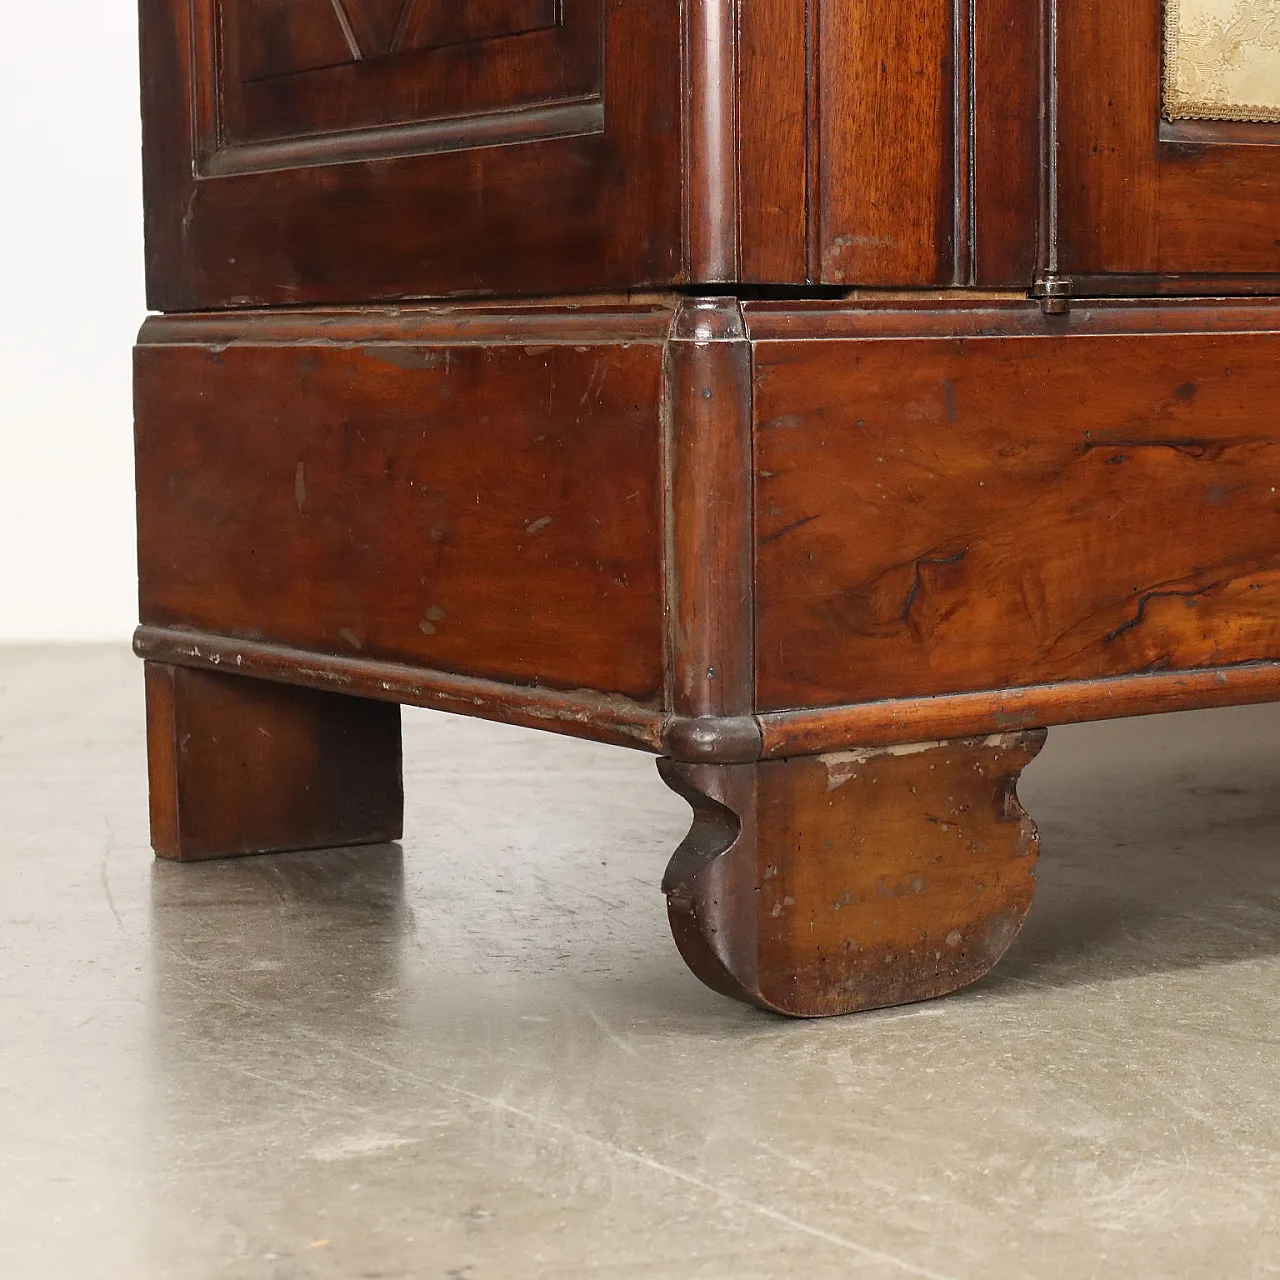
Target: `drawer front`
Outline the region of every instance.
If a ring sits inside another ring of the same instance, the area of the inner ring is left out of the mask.
[[[757,691],[762,710],[861,702],[1250,662],[1280,657],[1280,342],[1271,330],[1280,313],[1260,306],[1229,322],[1211,309],[1169,308],[1167,314],[1119,311],[1123,323],[1080,314],[1058,332],[1020,312],[968,337],[859,334],[842,339],[761,341],[756,347]]]

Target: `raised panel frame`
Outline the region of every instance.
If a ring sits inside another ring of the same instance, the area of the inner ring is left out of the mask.
[[[1075,293],[1126,293],[1274,293],[1280,290],[1280,125],[1166,120],[1163,111],[1163,24],[1160,0],[1118,4],[1111,0],[1051,0],[1056,40],[1053,71],[1057,105],[1053,140],[1056,268],[1071,279]]]
[[[198,145],[202,175],[224,175],[400,155],[408,156],[476,145],[475,119],[484,117],[484,138],[490,145],[604,130],[600,0],[553,0],[554,22],[505,31],[496,22],[471,24],[479,34],[470,39],[438,37],[442,42],[409,48],[412,35],[393,31],[388,41],[354,21],[337,23],[349,48],[346,61],[273,75],[252,75],[243,67],[245,6],[254,0],[195,0],[198,46],[204,56],[196,77],[209,99],[198,117],[204,126]],[[420,0],[416,8],[405,7],[402,24],[424,9]],[[330,0],[335,6],[355,0]]]
[[[578,81],[531,88],[506,105],[489,100],[450,114],[446,106],[423,118],[226,145],[215,73],[220,55],[210,0],[141,0],[148,304],[160,311],[495,294],[554,294],[675,282],[685,269],[681,200],[682,130],[682,60],[668,55],[683,46],[679,0],[562,0],[565,21],[553,30],[492,40],[495,59],[523,42],[576,41]],[[450,66],[460,62],[456,45],[422,54]],[[599,22],[588,40],[575,16]],[[461,60],[475,59],[479,44],[467,46]]]

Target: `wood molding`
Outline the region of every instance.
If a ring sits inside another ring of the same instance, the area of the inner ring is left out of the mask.
[[[738,22],[738,0],[688,0],[685,6],[685,191],[686,199],[687,277],[693,284],[731,282],[741,277],[741,256],[739,239]]]
[[[544,300],[496,305],[492,302],[420,304],[395,308],[375,307],[252,310],[152,316],[143,323],[138,340],[141,347],[182,346],[339,347],[343,346],[508,345],[665,344],[678,303],[676,299],[652,296],[632,302],[624,297]]]
[[[1280,662],[1252,663],[1234,667],[1132,675],[1112,680],[1062,682],[1058,684],[727,717],[683,717],[591,691],[568,692],[513,685],[408,666],[305,651],[224,636],[143,626],[135,632],[134,649],[139,656],[155,662],[234,672],[247,676],[412,705],[563,733],[662,755],[691,764],[734,764],[1005,731],[1185,710],[1233,706],[1280,700]]]
[[[598,135],[605,133],[605,109],[598,97],[589,100],[534,108],[521,108],[483,115],[369,129],[339,131],[315,136],[229,144],[215,148],[201,161],[200,176],[210,178],[294,170],[300,168],[437,154],[480,147]]]
[[[739,303],[733,299],[689,300],[675,315],[668,347],[665,407],[667,491],[666,529],[669,707],[679,717],[733,717],[749,714],[753,706],[751,349]]]
[[[825,752],[851,746],[887,745],[1002,731],[1280,700],[1280,662],[1260,662],[1228,667],[1128,675],[1112,679],[1065,681],[1053,684],[919,698],[893,699],[853,705],[761,713],[759,717],[763,739],[762,758],[781,758]]]
[[[134,650],[141,657],[152,662],[214,670],[378,700],[420,706],[656,752],[662,744],[664,721],[662,710],[590,690],[566,691],[505,683],[395,663],[315,652],[210,633],[142,626],[135,631]]]

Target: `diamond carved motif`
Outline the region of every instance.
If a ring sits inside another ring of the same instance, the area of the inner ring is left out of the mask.
[[[349,40],[353,54],[359,59],[387,56],[400,50],[402,36],[417,4],[415,0],[330,0]]]
[[[461,44],[469,40],[486,40],[556,26],[557,0],[471,0],[470,4],[456,0],[330,0],[356,59],[388,58],[394,54]]]

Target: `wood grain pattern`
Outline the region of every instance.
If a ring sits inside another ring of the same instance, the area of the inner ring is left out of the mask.
[[[1000,313],[990,313],[985,337],[759,343],[757,347],[757,699],[761,711],[929,695],[1266,660],[1280,655],[1280,558],[1274,533],[1280,509],[1280,438],[1273,415],[1280,396],[1276,310],[1252,308],[1253,332],[1214,332],[1214,308],[1186,308],[1158,319],[1184,332],[1110,334],[1089,325],[1053,332],[1047,320],[1039,336],[1002,336]]]
[[[398,2],[379,14],[350,0],[340,13],[324,0],[346,50],[341,60],[325,56],[336,43],[332,30],[323,50],[311,50],[317,29],[288,5],[289,24],[262,21],[276,13],[242,1],[197,0],[197,20],[214,26],[221,36],[219,57],[199,72],[215,84],[219,118],[216,138],[206,140],[206,149],[220,149],[242,143],[373,128],[596,97],[602,92],[602,14],[599,0],[566,0],[560,15],[542,0],[489,0],[488,6],[428,3],[403,12]]]
[[[810,79],[813,45],[811,13],[815,0],[801,5],[793,0],[741,0],[739,23],[739,75],[738,88],[740,205],[742,280],[753,282],[798,284],[816,276],[810,269],[810,165],[812,145],[810,112],[813,84]]]
[[[740,206],[743,280],[876,287],[939,285],[1029,288],[1035,272],[1041,197],[1041,66],[1043,34],[1039,6],[1016,0],[917,0],[889,6],[858,0],[744,0],[740,14],[739,58]]]
[[[686,961],[701,980],[726,995],[790,1016],[826,1016],[932,998],[958,989],[985,975],[1004,954],[1021,927],[1032,897],[1037,846],[1036,830],[1016,799],[1015,780],[1043,745],[1043,733],[1016,734],[736,766],[658,764],[665,781],[694,807],[694,827],[671,861],[664,883],[673,933]]]
[[[1280,272],[1280,128],[1269,146],[1256,137],[1244,142],[1232,126],[1223,126],[1215,146],[1209,126],[1196,130],[1197,140],[1161,128],[1162,28],[1160,5],[1116,4],[1108,0],[1058,0],[1061,185],[1062,269],[1073,274],[1117,272],[1151,274]]]
[[[669,706],[675,714],[688,717],[740,716],[751,712],[752,704],[751,356],[740,306],[733,300],[709,299],[686,302],[674,319],[668,353],[668,471],[667,549],[670,679]]]
[[[790,405],[787,378],[796,378],[804,391],[794,402],[801,428],[813,406],[807,395],[827,396],[846,413],[859,410],[861,359],[874,346],[884,377],[885,408],[904,414],[901,426],[921,448],[939,430],[952,441],[945,447],[965,449],[968,436],[957,433],[958,424],[939,425],[946,415],[946,391],[937,409],[940,382],[930,388],[926,374],[933,365],[911,357],[926,379],[923,388],[909,382],[893,362],[919,345],[933,354],[964,352],[958,367],[973,367],[973,379],[987,383],[986,365],[975,354],[1016,338],[1028,341],[1027,347],[1003,348],[1008,373],[992,381],[984,404],[991,424],[1011,423],[1014,432],[1035,428],[1055,395],[1062,403],[1053,413],[1075,412],[1085,404],[1083,388],[1097,382],[1093,366],[1085,380],[1073,358],[1062,366],[1062,377],[1044,377],[1041,400],[1027,400],[1025,382],[1047,366],[1025,359],[1026,351],[1046,353],[1051,370],[1084,340],[1120,340],[1140,351],[1147,338],[1201,342],[1217,331],[1226,362],[1235,370],[1231,384],[1246,401],[1254,389],[1237,360],[1236,336],[1253,332],[1255,341],[1267,342],[1277,327],[1273,304],[1245,299],[1235,303],[1115,303],[1092,308],[1078,306],[1068,320],[1048,322],[1026,301],[969,305],[898,301],[876,305],[750,303],[745,307],[746,331],[732,301],[687,302],[673,328],[671,303],[600,303],[496,308],[479,304],[394,312],[352,311],[257,313],[152,319],[144,330],[144,350],[163,362],[163,352],[181,353],[182,360],[207,359],[215,381],[194,380],[188,393],[205,402],[237,375],[226,359],[269,359],[268,369],[286,368],[290,360],[318,355],[349,362],[368,349],[423,368],[414,371],[379,359],[367,362],[402,389],[361,401],[367,389],[353,382],[345,396],[329,405],[322,384],[299,399],[294,382],[283,379],[276,394],[306,421],[382,414],[388,405],[411,406],[415,422],[422,406],[409,388],[431,372],[425,355],[463,349],[495,383],[491,394],[499,396],[504,366],[491,366],[486,353],[571,357],[573,368],[584,353],[617,347],[647,354],[655,373],[636,409],[650,415],[655,435],[666,432],[665,461],[643,453],[635,457],[641,467],[669,473],[664,534],[656,517],[646,532],[636,525],[631,553],[654,564],[664,555],[666,579],[659,588],[656,568],[651,571],[647,620],[642,606],[619,616],[609,599],[594,600],[589,590],[574,596],[575,626],[588,641],[547,638],[536,628],[526,634],[509,613],[512,575],[520,576],[520,557],[497,558],[495,580],[509,585],[488,595],[483,569],[463,573],[471,562],[461,547],[451,548],[448,565],[461,576],[477,630],[465,646],[438,640],[445,629],[429,618],[401,618],[401,631],[409,631],[410,653],[397,656],[354,647],[351,636],[365,644],[367,636],[347,619],[373,616],[375,632],[403,609],[396,596],[366,609],[360,592],[376,593],[383,579],[357,574],[347,583],[340,559],[316,586],[316,567],[307,561],[282,594],[290,612],[310,622],[288,636],[253,634],[262,624],[247,620],[253,602],[268,599],[268,617],[280,593],[262,583],[272,576],[253,567],[261,547],[238,558],[221,541],[218,524],[203,532],[147,535],[151,519],[144,511],[143,578],[175,593],[177,613],[149,615],[139,642],[148,657],[178,663],[247,663],[255,675],[513,720],[653,750],[689,761],[742,762],[765,756],[819,752],[844,745],[910,741],[1111,715],[1273,698],[1279,686],[1274,663],[1257,665],[1258,652],[1214,651],[1201,645],[1207,666],[1135,674],[1151,657],[1137,650],[1133,667],[1125,670],[1123,646],[1138,642],[1152,607],[1170,607],[1168,598],[1147,604],[1143,625],[1110,643],[1119,656],[1121,670],[1067,674],[1057,667],[1007,663],[1002,672],[971,670],[970,691],[940,698],[938,688],[956,688],[946,649],[906,628],[899,644],[891,635],[832,637],[834,607],[815,600],[796,602],[775,595],[771,605],[773,621],[761,629],[761,638],[795,629],[814,661],[829,664],[820,695],[756,704],[752,684],[752,588],[748,521],[753,499],[745,468],[747,411],[753,392],[744,385],[748,342],[755,345],[760,405],[755,415],[766,423],[780,416],[768,398],[775,393]],[[763,503],[786,485],[811,476],[815,491],[830,492],[832,505],[853,509],[846,496],[866,481],[866,458],[857,454],[835,468],[821,445],[817,462],[803,466],[797,478],[759,474],[760,524],[780,522]],[[163,393],[154,406],[140,394],[139,437],[154,433],[164,449],[186,448],[166,439],[174,416],[204,422],[199,431],[217,440],[212,411],[172,410]],[[806,528],[786,532],[761,550],[761,583],[766,592],[783,581],[790,591],[807,584],[808,564],[799,575],[781,552],[792,538],[806,536]],[[400,427],[397,436],[370,437],[372,462],[350,474],[353,493],[366,482],[377,497],[349,532],[369,531],[380,517],[387,480],[379,469],[377,442],[413,438]],[[261,485],[273,486],[289,520],[299,520],[296,460],[280,466],[278,478],[255,478],[242,504],[257,512]],[[1016,489],[1035,469],[1011,470],[1008,458],[983,459],[979,446],[964,466],[986,467],[972,488],[984,495],[992,478]],[[1207,409],[1211,422],[1238,411],[1230,398],[1221,405],[1198,396],[1190,405],[1174,397],[1170,412],[1187,416],[1188,430],[1202,428],[1198,415]],[[167,512],[168,468],[140,472],[144,509]],[[234,600],[234,611],[223,615],[223,588],[202,592],[203,575],[227,572],[230,584],[257,581],[247,600]],[[630,695],[609,674],[611,661],[627,662],[637,642],[650,647]],[[529,671],[512,662],[545,660],[551,652],[564,677],[555,684],[530,683]],[[993,651],[1002,661],[1034,642],[1034,634],[1023,627],[999,640]],[[198,559],[209,548],[233,561],[229,569],[215,558],[210,567],[175,571],[173,557]],[[947,494],[943,471],[935,509],[947,519],[966,484]],[[876,548],[855,528],[844,531],[838,556],[848,556],[847,547]],[[1008,607],[1009,594],[983,588],[991,617]],[[1150,540],[1168,556],[1189,555],[1188,544],[1167,538]],[[900,662],[913,679],[933,671],[939,679],[917,682],[908,693],[896,680]],[[1269,625],[1260,591],[1251,593],[1255,629]],[[391,546],[406,547],[429,540],[428,533],[417,527]],[[1137,498],[1139,518],[1147,508],[1142,503],[1169,497],[1166,485]],[[1073,526],[1057,558],[1074,554],[1082,536]],[[773,369],[782,350],[798,352],[802,363]],[[668,634],[663,675],[661,597],[665,591]],[[1100,470],[1104,485],[1110,485],[1128,463],[1117,463]],[[773,425],[757,429],[762,442],[772,434],[785,441],[790,430]],[[1139,414],[1142,406],[1122,398],[1114,402],[1116,412]],[[193,484],[191,467],[175,467],[177,486]],[[345,591],[341,621],[334,617],[333,591]],[[1113,488],[1097,488],[1098,511],[1107,515],[1105,504]],[[1226,462],[1201,458],[1191,475]],[[1099,405],[1108,399],[1106,385],[1096,384],[1093,397]],[[621,623],[629,634],[619,650],[613,628]],[[933,426],[922,408],[929,402],[923,391],[934,397]],[[248,416],[262,411],[262,400],[246,400]],[[1013,504],[1004,511],[1006,520],[1024,519]],[[590,669],[609,682],[588,687]],[[945,621],[939,634],[959,636],[953,623]],[[224,517],[234,516],[236,498],[227,497]],[[227,471],[220,463],[212,487],[218,489]],[[1142,385],[1126,369],[1124,377],[1140,395]],[[923,576],[936,578],[945,566],[927,566]],[[1047,419],[1046,431],[1057,432],[1061,416]],[[850,662],[848,653],[875,659],[871,664]],[[179,596],[185,590],[194,600],[190,613]],[[1168,461],[1187,460],[1187,455],[1172,449]],[[427,635],[417,624],[425,620],[438,635]],[[201,508],[192,505],[189,518],[199,523]],[[1100,564],[1114,567],[1114,554],[1107,552]],[[1026,501],[1034,515],[1038,489]],[[185,553],[170,549],[174,542],[191,546]],[[303,489],[313,492],[304,463]],[[580,647],[588,665],[574,666]],[[954,382],[958,410],[963,382]],[[1078,501],[1087,510],[1090,498],[1083,492]],[[918,482],[909,474],[906,481],[918,492]],[[234,474],[225,487],[238,488]],[[1253,412],[1265,414],[1265,400]],[[1208,359],[1207,346],[1195,357]],[[393,501],[386,513],[400,511]],[[531,588],[522,578],[518,590]]]
[[[462,5],[453,0],[221,0],[217,10],[223,46],[244,82],[291,76],[422,50],[522,33],[558,25],[557,0],[472,0]]]
[[[1041,199],[1041,114],[1043,41],[1042,6],[1025,0],[972,0],[973,152],[972,198],[973,244],[972,280],[977,286],[1027,288],[1036,273]],[[967,280],[957,272],[959,284]]]
[[[887,5],[876,0],[823,0],[816,86],[819,117],[817,144],[821,151],[819,257],[822,283],[914,286],[951,283],[953,275],[955,177],[953,71],[954,40],[952,0],[915,0]]]
[[[461,4],[456,0],[391,0],[393,7],[399,10],[398,24],[388,49],[391,53],[435,48],[517,35],[533,31],[552,28],[563,23],[568,10],[561,0],[469,0]]]
[[[179,320],[157,322],[164,342],[137,352],[137,454],[142,621],[514,682],[599,690],[657,704],[663,689],[661,574],[661,434],[662,343],[465,342],[465,330],[449,339],[447,322],[391,317],[339,342],[315,316],[306,335],[284,343],[254,336],[249,321],[237,340],[209,341],[196,320],[188,345],[175,345]]]
[[[331,847],[398,840],[402,833],[401,739],[399,706],[231,675],[149,662],[145,666],[152,842],[158,856],[186,861],[305,848]]]
[[[685,151],[686,237],[688,257],[687,277],[698,282],[732,282],[740,277],[741,258],[739,238],[738,0],[698,0],[685,6],[684,58],[686,73]]]
[[[888,6],[867,0],[701,0],[607,4],[600,0],[492,0],[469,5],[287,5],[265,0],[143,0],[149,297],[157,310],[354,302],[428,296],[547,294],[692,283],[1029,287],[1033,273],[1040,200],[1040,21],[1038,9],[1019,0],[916,0]]]
[[[144,154],[149,305],[163,311],[495,293],[571,294],[679,280],[685,257],[681,202],[682,118],[681,19],[676,0],[647,0],[605,5],[599,0],[565,0],[564,22],[546,31],[363,62],[325,72],[251,84],[219,104],[207,0],[142,0]]]

